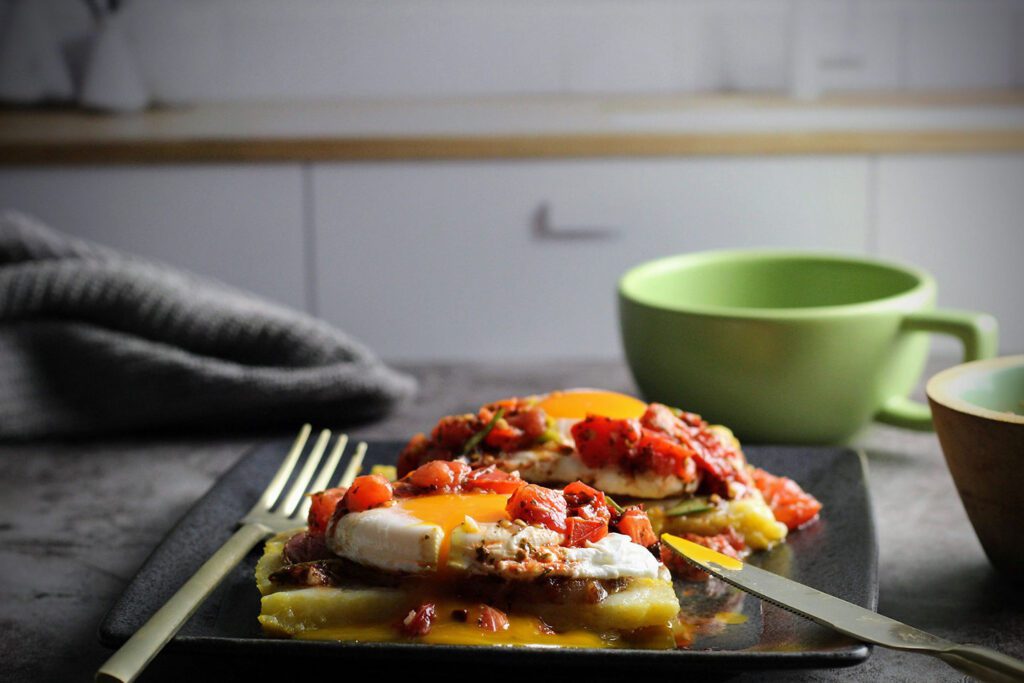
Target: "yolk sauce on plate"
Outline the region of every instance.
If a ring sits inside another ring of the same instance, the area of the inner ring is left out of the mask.
[[[512,613],[508,614],[509,628],[498,632],[485,631],[470,621],[460,621],[453,616],[454,612],[464,609],[471,610],[475,604],[448,598],[432,599],[436,607],[436,618],[429,633],[415,638],[404,636],[396,624],[391,622],[311,630],[299,634],[297,638],[312,640],[333,640],[367,642],[396,642],[405,641],[435,644],[493,646],[538,646],[596,648],[615,647],[616,641],[602,638],[601,634],[581,629],[555,633],[545,628],[541,620],[534,616]]]

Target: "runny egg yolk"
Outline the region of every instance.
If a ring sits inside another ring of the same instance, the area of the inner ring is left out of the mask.
[[[506,508],[509,494],[480,493],[478,494],[442,494],[405,499],[399,502],[400,507],[424,523],[437,525],[444,531],[444,537],[439,553],[438,564],[440,570],[446,566],[450,548],[452,531],[464,521],[467,516],[472,518],[479,523],[492,523],[509,518]]]
[[[552,418],[561,418],[582,419],[591,414],[616,419],[632,419],[641,417],[648,406],[637,398],[620,393],[596,390],[571,390],[560,392],[553,392],[540,401],[538,405]]]

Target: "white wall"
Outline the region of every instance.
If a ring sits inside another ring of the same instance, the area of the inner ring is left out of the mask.
[[[126,4],[125,13],[134,50],[156,101],[169,103],[231,99],[393,97],[504,94],[643,92],[648,93],[786,90],[810,96],[822,91],[1024,87],[1024,3],[1016,0],[515,0],[178,0],[137,0]],[[70,43],[87,35],[91,24],[80,0],[43,0],[55,30]]]

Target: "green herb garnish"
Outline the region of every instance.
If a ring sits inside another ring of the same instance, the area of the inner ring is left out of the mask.
[[[712,509],[715,507],[709,503],[708,498],[704,497],[695,497],[683,501],[665,511],[665,515],[669,517],[682,516],[704,512]]]
[[[625,509],[621,506],[609,496],[605,493],[605,499],[606,503],[610,505],[616,512],[616,513],[621,514]]]
[[[549,416],[545,416],[545,431],[537,438],[537,443],[542,444],[554,441],[560,441],[560,433],[556,427],[555,420]]]
[[[557,429],[549,428],[538,437],[537,442],[539,445],[556,441],[560,441],[560,433]]]
[[[493,429],[496,424],[504,415],[504,407],[499,407],[490,421],[481,430],[470,437],[465,444],[460,455],[466,455],[472,452],[487,436]]]

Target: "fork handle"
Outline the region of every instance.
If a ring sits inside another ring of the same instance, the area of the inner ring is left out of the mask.
[[[271,534],[270,530],[265,526],[249,523],[239,528],[160,609],[107,660],[98,671],[94,679],[98,683],[129,683],[134,680],[192,615],[203,601],[256,544]]]

